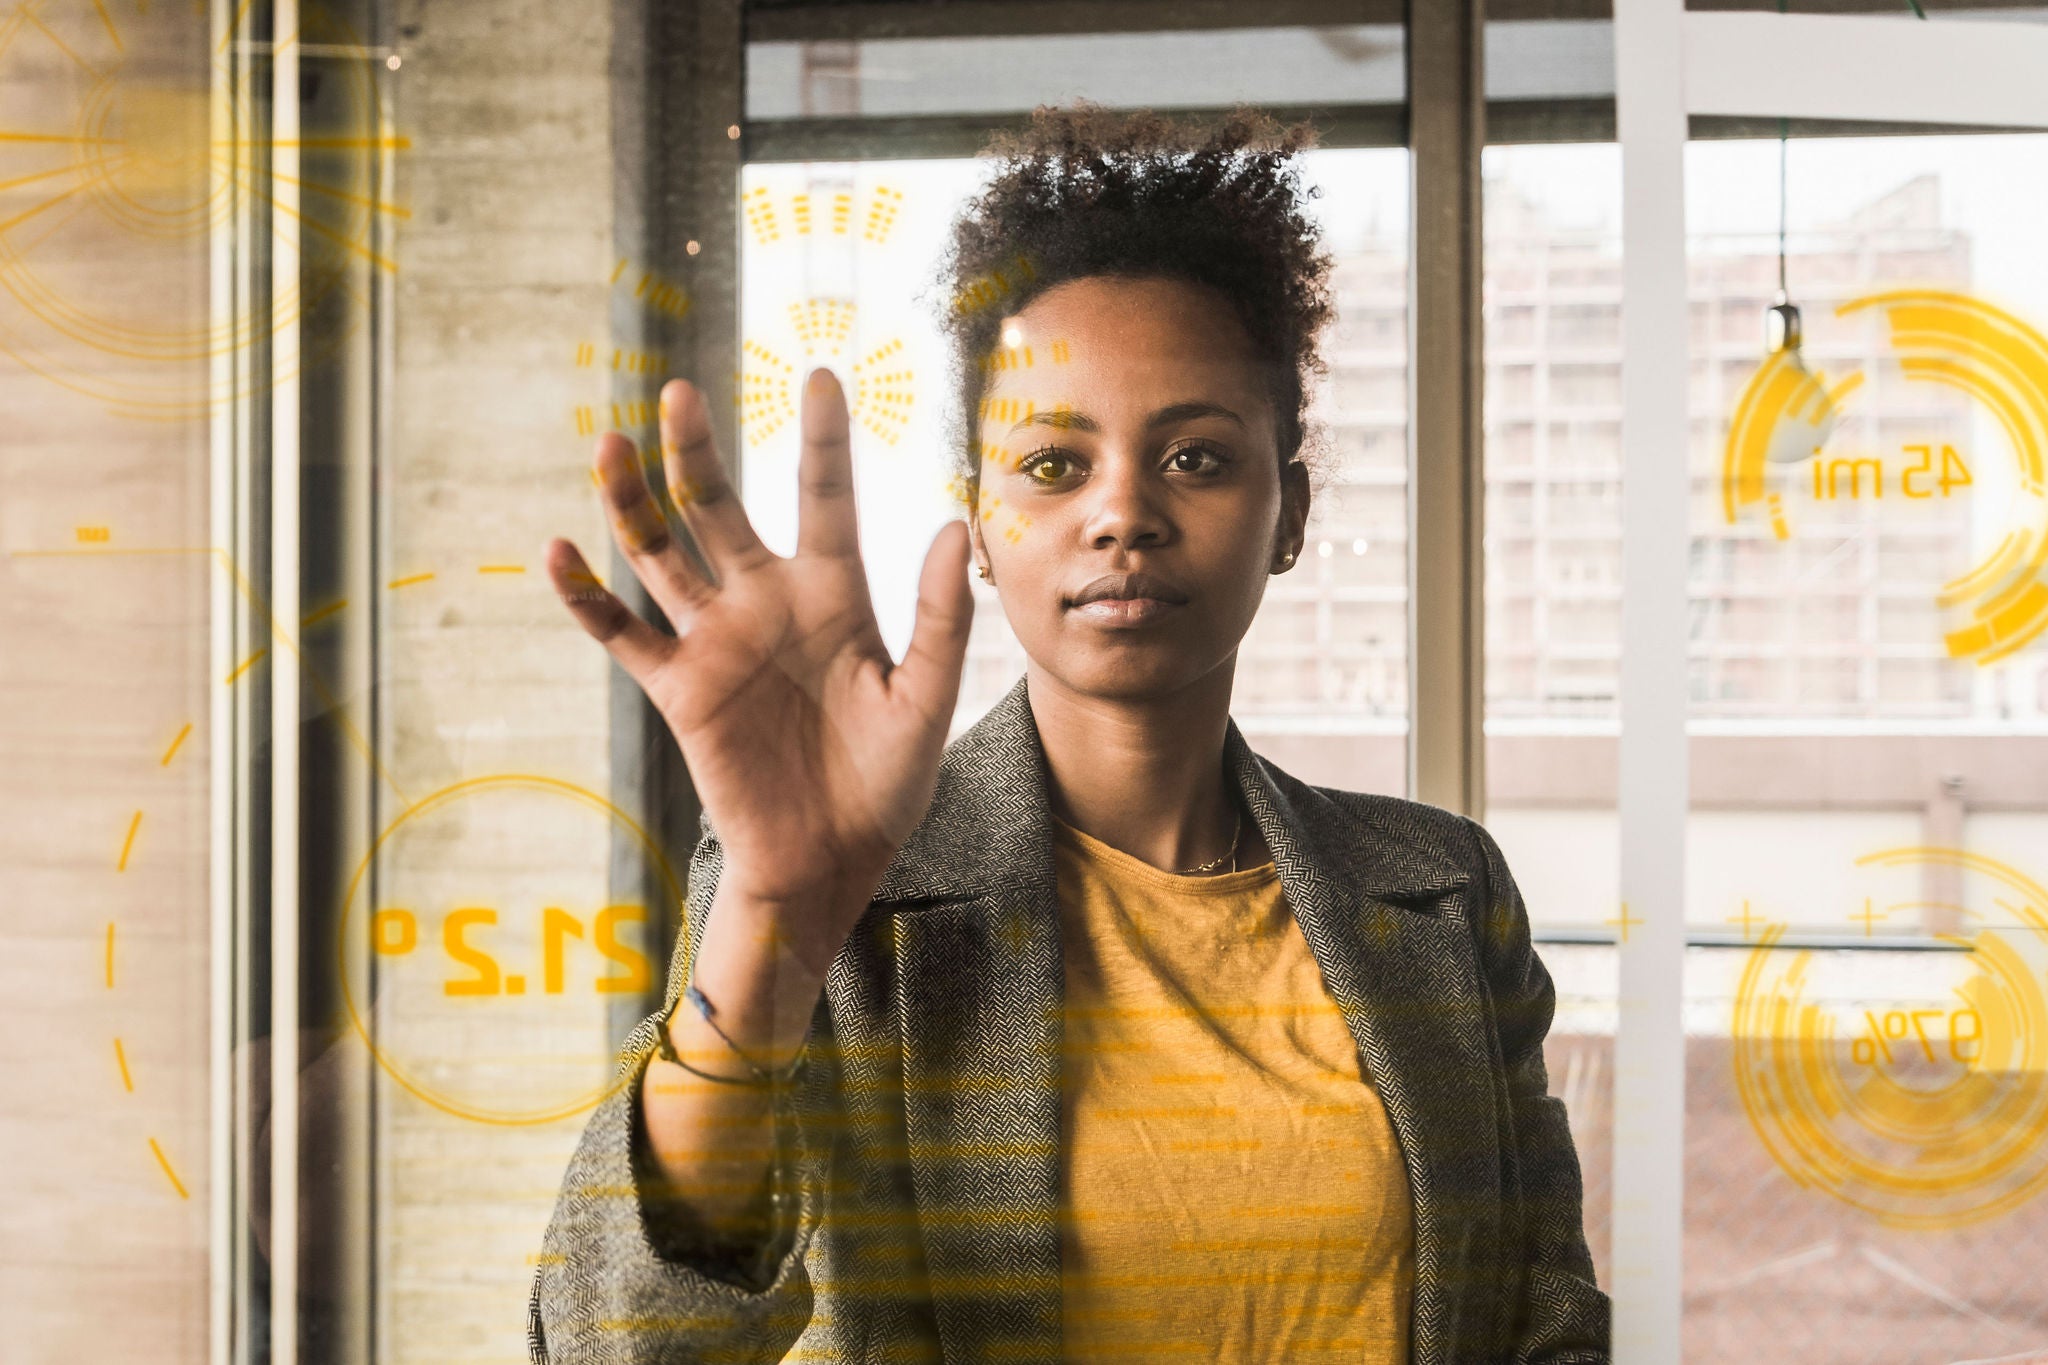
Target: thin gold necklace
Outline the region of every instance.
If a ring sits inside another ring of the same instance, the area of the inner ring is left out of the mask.
[[[1181,871],[1175,875],[1199,875],[1209,871],[1228,858],[1231,863],[1231,871],[1236,871],[1236,858],[1241,831],[1243,810],[1239,805],[1234,823],[1232,843],[1225,853],[1201,865]]]

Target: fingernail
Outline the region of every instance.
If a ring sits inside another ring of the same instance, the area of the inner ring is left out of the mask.
[[[807,382],[808,391],[812,393],[822,393],[828,386],[829,369],[822,367],[813,370]]]

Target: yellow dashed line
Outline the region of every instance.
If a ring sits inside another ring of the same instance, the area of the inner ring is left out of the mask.
[[[151,1136],[148,1140],[151,1149],[164,1172],[181,1199],[189,1199],[189,1193],[172,1168],[167,1158],[155,1138]]]
[[[396,589],[433,579],[436,575],[433,571],[417,574],[388,581],[387,588]]]
[[[192,722],[187,722],[174,739],[161,760],[160,766],[168,766],[184,740],[189,734],[193,727]]]
[[[109,921],[107,928],[105,955],[105,975],[107,988],[112,989],[114,985],[114,961],[115,925],[113,921]]]
[[[300,625],[302,630],[317,622],[337,613],[345,608],[347,604],[347,599],[340,599],[302,618]]]
[[[525,574],[526,568],[522,565],[481,565],[478,569],[479,574]]]
[[[241,676],[265,656],[269,650],[265,649],[260,649],[232,671],[224,680],[224,685],[231,685]]]
[[[123,1047],[120,1039],[117,1036],[114,1040],[114,1050],[120,1070],[125,1089],[132,1094],[134,1088],[130,1072],[126,1061]]]
[[[137,810],[132,818],[117,865],[117,871],[124,871],[143,815],[142,810]]]

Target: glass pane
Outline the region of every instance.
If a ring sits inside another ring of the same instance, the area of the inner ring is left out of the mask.
[[[1692,775],[1688,907],[1697,946],[1688,961],[1687,1358],[1736,1361],[1769,1352],[1837,1362],[1994,1357],[2039,1344],[2048,1224],[2043,983],[2048,878],[2048,659],[2038,642],[2048,617],[2038,551],[2048,518],[2039,464],[2048,418],[2048,286],[2037,251],[2048,135],[1796,139],[1788,144],[1784,283],[1803,323],[1798,351],[1768,350],[1764,321],[1779,288],[1780,145],[1776,140],[1691,143],[1686,160],[1692,294]]]
[[[1507,855],[1558,994],[1557,1015],[1545,1050],[1554,1093],[1565,1097],[1585,1181],[1585,1225],[1601,1283],[1608,1284],[1613,1133],[1612,1078],[1618,960],[1612,940],[1619,893],[1615,779],[1621,583],[1620,305],[1621,301],[1620,157],[1614,144],[1489,146],[1482,160],[1485,206],[1483,318],[1485,353],[1486,824]]]
[[[210,367],[235,350],[214,329],[208,290],[210,242],[232,177],[209,153],[214,47],[185,5],[97,14],[91,6],[28,6],[0,21],[0,660],[7,702],[0,712],[0,872],[6,886],[0,941],[0,1094],[7,1096],[0,1131],[0,1307],[8,1322],[7,1356],[23,1360],[201,1362],[207,1355],[215,1129],[211,983],[224,966],[212,953],[209,844],[214,701],[233,685],[214,671],[212,594],[229,588],[224,566],[211,554],[208,419],[217,409]]]
[[[608,711],[612,665],[557,601],[540,558],[550,536],[571,538],[608,582],[610,534],[588,476],[594,434],[610,426],[649,447],[659,358],[614,345],[614,329],[680,306],[674,282],[613,251],[613,148],[606,112],[611,36],[586,8],[558,6],[505,22],[451,12],[402,31],[404,63],[389,80],[395,124],[411,145],[395,159],[392,197],[405,211],[393,256],[396,293],[383,412],[390,439],[379,477],[373,572],[377,626],[375,844],[342,907],[345,1034],[334,1045],[336,1069],[369,1062],[374,1167],[370,1191],[379,1362],[519,1359],[525,1351],[524,1303],[564,1167],[592,1107],[614,1082],[617,1011],[635,1012],[661,968],[656,906],[618,887],[677,878],[688,851],[653,847],[610,802],[634,777],[614,770]]]
[[[1290,572],[1273,577],[1240,656],[1232,711],[1258,750],[1307,781],[1398,792],[1404,783],[1406,719],[1406,152],[1397,149],[1317,150],[1303,160],[1330,252],[1339,317],[1324,345],[1330,372],[1313,398],[1336,457],[1331,485],[1313,505],[1304,559]],[[974,161],[750,164],[742,177],[749,227],[742,240],[743,392],[767,394],[818,364],[834,368],[850,396],[863,551],[884,639],[899,658],[910,638],[919,568],[934,533],[957,511],[947,487],[948,352],[939,324],[946,298],[932,268],[956,215],[980,186]],[[746,505],[770,547],[786,553],[794,546],[797,432],[792,411],[763,400],[743,419]],[[963,731],[1021,676],[1026,662],[991,585],[977,581],[975,627],[953,729]]]

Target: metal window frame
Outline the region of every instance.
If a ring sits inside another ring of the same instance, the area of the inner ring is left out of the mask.
[[[367,844],[380,797],[365,768],[344,758],[339,730],[314,692],[372,696],[378,633],[373,605],[309,641],[295,639],[304,601],[369,600],[376,548],[375,465],[385,452],[378,386],[390,360],[391,282],[364,259],[322,300],[307,288],[299,213],[301,122],[321,83],[300,80],[311,63],[383,63],[384,0],[338,0],[366,47],[275,41],[299,30],[300,0],[212,1],[207,23],[219,60],[209,103],[215,142],[249,149],[249,164],[229,180],[230,213],[211,233],[209,306],[214,333],[229,338],[210,362],[213,392],[235,395],[210,422],[212,584],[210,661],[218,678],[262,652],[264,669],[239,688],[215,688],[211,705],[211,1139],[209,1155],[209,1358],[219,1365],[363,1359],[374,1357],[374,1115],[368,1063],[328,1097],[359,1140],[341,1144],[346,1160],[314,1167],[302,1160],[302,1073],[330,1034],[337,990],[330,953],[348,850]],[[366,155],[372,201],[381,201],[388,158]],[[267,1078],[269,1140],[265,1149],[254,1099]],[[258,1219],[270,1228],[268,1256],[254,1238]],[[306,1277],[319,1276],[325,1293],[301,1294]],[[326,1306],[317,1317],[304,1307],[312,1296]]]
[[[1409,796],[1479,818],[1484,810],[1483,396],[1481,154],[1485,143],[1484,0],[1415,0],[1409,10],[1407,39],[1411,199],[1409,321]]]

